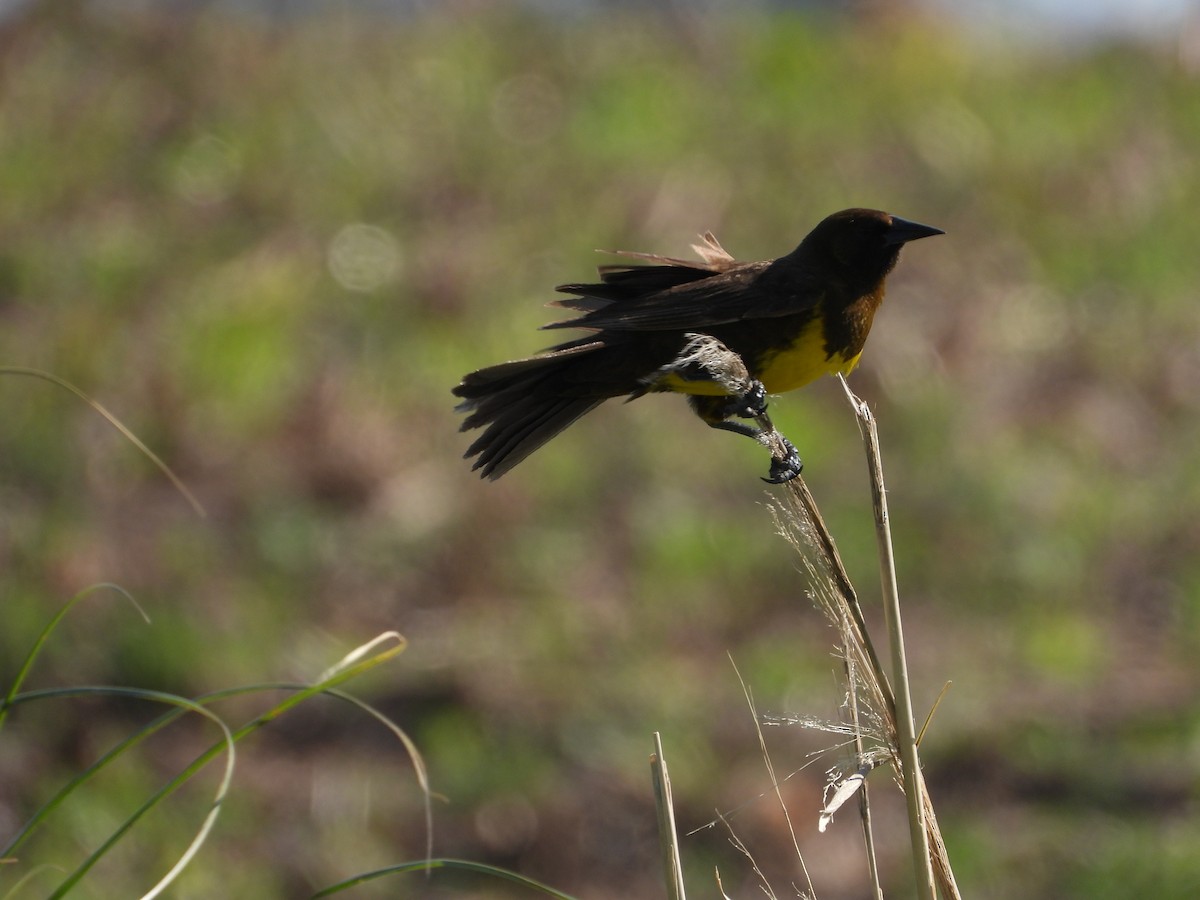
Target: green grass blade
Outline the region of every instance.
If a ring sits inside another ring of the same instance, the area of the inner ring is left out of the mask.
[[[200,518],[206,517],[206,511],[191,491],[160,457],[151,450],[127,427],[113,414],[102,405],[69,382],[51,373],[28,367],[0,366],[0,375],[16,375],[37,378],[55,385],[71,393],[91,407],[156,466],[188,502]]]
[[[451,869],[474,872],[510,882],[533,891],[561,900],[575,900],[571,896],[530,878],[486,864],[457,859],[430,859],[430,860],[407,862],[361,874],[327,887],[312,895],[312,900],[331,896],[358,885],[390,875],[418,872],[428,872],[438,869]]]
[[[101,583],[87,588],[73,596],[50,620],[35,640],[34,644],[18,671],[9,690],[0,705],[0,727],[1,729],[14,700],[45,643],[70,610],[74,608],[79,602],[92,594],[106,589],[117,592],[128,600],[148,623],[149,618],[130,593],[118,585],[111,583]]]
[[[23,695],[22,700],[98,693],[169,704],[183,710],[200,714],[214,722],[222,730],[223,740],[216,745],[228,751],[225,771],[216,791],[210,811],[197,834],[175,866],[146,896],[155,896],[176,878],[202,845],[214,822],[231,783],[235,759],[234,737],[230,730],[220,718],[200,704],[179,696],[156,691],[129,688],[93,687],[54,690]],[[154,793],[66,878],[49,897],[56,898],[65,896],[133,826],[145,814],[173,789],[178,776],[164,788]],[[60,805],[69,794],[70,790],[61,792],[40,810],[35,818],[39,822]],[[116,757],[111,752],[71,784],[71,791]],[[32,830],[32,825],[27,825],[18,835],[18,843]],[[2,855],[9,855],[7,847]]]
[[[225,773],[210,812],[193,841],[170,872],[146,896],[158,896],[192,859],[211,829],[232,777],[233,749],[236,742],[316,694],[326,693],[368,712],[397,735],[411,759],[426,800],[427,847],[432,842],[432,815],[427,773],[424,762],[414,743],[395,723],[366,703],[335,688],[398,655],[407,647],[403,636],[390,631],[357,649],[314,684],[273,683],[239,687],[211,693],[193,700],[148,690],[102,686],[48,689],[13,695],[5,703],[11,707],[38,700],[97,694],[113,694],[172,704],[174,708],[124,740],[65,785],[30,818],[0,852],[0,858],[9,856],[31,835],[33,831],[77,789],[120,756],[187,712],[199,712],[219,723],[224,738],[201,752],[191,763],[145,801],[134,813],[49,896],[60,897],[70,890],[142,816],[189,781],[225,748],[230,754]],[[235,730],[230,729],[206,707],[219,700],[265,690],[293,691],[292,695]],[[394,646],[376,652],[376,648],[383,642],[394,641]]]

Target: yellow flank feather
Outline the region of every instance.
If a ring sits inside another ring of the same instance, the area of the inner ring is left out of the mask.
[[[847,373],[857,364],[859,353],[849,360],[836,353],[829,357],[826,352],[824,331],[819,320],[811,321],[791,344],[774,352],[759,362],[757,375],[768,393],[777,394],[797,389],[826,374]]]
[[[656,391],[667,391],[693,395],[714,396],[723,396],[728,395],[728,391],[715,381],[686,379],[676,372],[669,372],[654,379],[652,389]]]

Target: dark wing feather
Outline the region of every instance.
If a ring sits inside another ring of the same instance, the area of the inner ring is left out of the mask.
[[[701,260],[688,260],[649,253],[630,251],[601,251],[617,256],[640,260],[651,265],[608,264],[597,267],[602,282],[598,284],[576,283],[560,285],[555,290],[576,296],[553,301],[548,305],[590,312],[603,308],[613,303],[634,299],[714,276],[739,265],[709,231],[700,236],[701,242],[692,246]]]
[[[558,292],[579,295],[571,298],[555,301],[552,305],[589,311],[603,307],[615,302],[634,300],[645,295],[665,291],[678,286],[711,277],[713,272],[699,268],[678,266],[601,266],[599,271],[602,282],[598,284],[575,283],[556,286]]]
[[[563,303],[585,311],[582,316],[544,326],[549,329],[582,327],[610,330],[694,330],[749,319],[769,318],[797,314],[815,305],[821,296],[820,289],[809,285],[801,272],[789,271],[787,279],[762,277],[769,272],[772,261],[739,264],[723,272],[691,271],[695,277],[665,288],[658,287],[662,266],[631,267],[620,272],[628,281],[613,285],[608,282],[598,285],[569,285],[562,288],[582,296],[577,304]],[[672,267],[666,271],[679,272],[678,268]]]

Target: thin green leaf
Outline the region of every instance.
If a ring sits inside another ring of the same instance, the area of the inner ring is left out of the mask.
[[[129,688],[107,687],[62,689],[21,696],[20,700],[35,699],[39,697],[96,694],[127,697],[172,705],[187,711],[199,713],[214,722],[222,731],[222,741],[215,746],[228,750],[225,771],[216,791],[211,808],[195,837],[177,863],[145,897],[154,897],[173,881],[198,851],[210,831],[231,783],[235,759],[235,740],[230,730],[220,718],[200,704],[182,697],[156,691]],[[87,873],[133,826],[138,820],[172,790],[180,775],[164,788],[154,793],[132,814],[48,896],[55,898],[64,897]],[[43,806],[35,818],[40,821],[62,802],[69,792],[60,792],[53,801]],[[101,763],[90,767],[84,778],[90,777],[99,767],[114,758],[110,752]],[[21,841],[31,828],[28,824],[18,836]],[[7,847],[3,855],[9,855]],[[79,783],[86,779],[75,779]]]
[[[124,424],[101,404],[67,381],[51,373],[32,368],[9,366],[0,366],[0,375],[18,375],[44,380],[68,391],[90,406],[155,465],[169,480],[202,519],[206,517],[206,512],[198,500],[177,475]]]
[[[73,596],[45,626],[21,666],[8,692],[0,704],[0,727],[1,729],[15,698],[46,641],[71,609],[83,599],[101,590],[112,590],[124,596],[141,615],[146,622],[150,621],[148,616],[128,591],[118,585],[111,583],[101,583],[87,588]]]
[[[474,872],[504,880],[560,900],[575,900],[571,896],[527,877],[486,864],[456,859],[432,859],[428,860],[402,863],[358,875],[323,889],[312,896],[312,900],[334,895],[355,886],[389,875],[416,872],[427,872],[439,869],[453,869]]]

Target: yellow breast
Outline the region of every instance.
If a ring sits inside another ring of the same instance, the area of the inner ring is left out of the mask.
[[[862,351],[847,358],[835,352],[832,356],[826,355],[824,334],[819,321],[812,321],[791,344],[774,352],[760,364],[758,375],[768,393],[775,394],[790,391],[801,387],[826,374],[848,374],[856,367]]]

